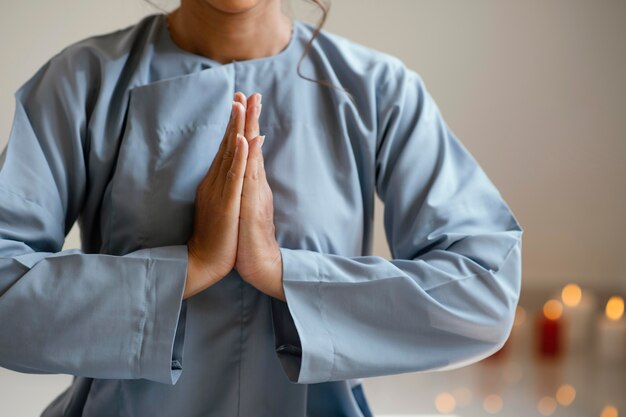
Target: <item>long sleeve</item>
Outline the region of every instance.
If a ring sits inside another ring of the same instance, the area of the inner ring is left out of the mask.
[[[285,301],[272,300],[276,352],[289,379],[296,383],[313,383],[420,371],[449,369],[479,360],[499,350],[509,335],[520,290],[522,228],[496,188],[476,161],[450,130],[419,75],[402,64],[395,67],[377,89],[377,132],[375,158],[375,188],[384,204],[384,225],[392,259],[375,256],[343,256],[301,249],[281,247]]]
[[[81,62],[73,62],[70,54],[60,54],[53,58],[16,92],[16,109],[8,142],[0,157],[0,366],[20,372],[35,373],[63,373],[86,377],[131,379],[142,378],[172,385],[176,383],[182,371],[182,348],[184,337],[186,304],[182,299],[187,270],[187,246],[179,245],[143,249],[121,256],[82,253],[79,249],[62,250],[65,237],[80,214],[88,184],[86,161],[89,145],[87,132],[89,100],[97,83],[87,79],[90,71],[85,71]]]

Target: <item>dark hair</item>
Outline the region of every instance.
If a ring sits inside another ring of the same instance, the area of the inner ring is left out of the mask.
[[[330,87],[335,88],[339,88],[343,90],[349,97],[353,102],[355,101],[353,96],[345,88],[336,86],[332,84],[329,80],[316,80],[305,76],[301,74],[300,69],[300,65],[308,51],[311,47],[314,40],[317,36],[326,20],[330,9],[330,0],[307,0],[317,5],[322,11],[322,17],[320,21],[315,29],[311,38],[307,43],[301,56],[297,66],[297,72],[300,77],[307,80]]]
[[[330,8],[330,0],[305,0],[312,2],[320,8],[322,12],[322,16],[316,28],[315,29],[311,38],[307,43],[297,65],[297,73],[301,78],[329,87],[342,89],[349,97],[353,102],[355,101],[353,96],[345,88],[336,86],[328,80],[317,80],[303,75],[300,70],[300,66],[305,56],[312,46],[313,42],[320,32],[327,18]],[[151,0],[145,0],[145,1],[167,14],[169,12],[160,7]]]

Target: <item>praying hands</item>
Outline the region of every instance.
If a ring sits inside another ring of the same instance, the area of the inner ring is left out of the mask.
[[[188,298],[216,283],[235,268],[244,280],[266,294],[285,301],[282,283],[282,257],[275,236],[272,193],[266,178],[261,147],[265,136],[260,136],[258,119],[261,111],[261,95],[256,93],[247,98],[242,92],[235,92],[230,119],[220,147],[206,175],[196,189],[193,233],[188,241],[188,272],[183,298]]]

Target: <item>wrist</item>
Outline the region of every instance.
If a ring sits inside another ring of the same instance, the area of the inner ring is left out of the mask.
[[[274,259],[270,264],[267,271],[267,279],[263,280],[271,285],[269,285],[270,289],[266,293],[269,295],[282,301],[286,301],[286,297],[284,292],[282,270],[283,270],[282,259],[282,255],[280,251],[278,251],[277,255]]]
[[[183,299],[190,297],[207,288],[217,281],[211,272],[211,268],[208,267],[189,251],[188,252],[188,260],[187,273]]]

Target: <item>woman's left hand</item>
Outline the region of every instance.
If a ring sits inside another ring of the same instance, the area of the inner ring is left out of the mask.
[[[261,110],[261,95],[257,93],[252,95],[247,99],[246,112],[245,136],[248,141],[249,149],[242,192],[239,225],[238,245],[235,268],[244,280],[266,294],[281,300],[286,301],[282,283],[282,259],[275,233],[272,191],[266,179],[263,155],[260,149],[265,136],[259,136],[258,118]]]

